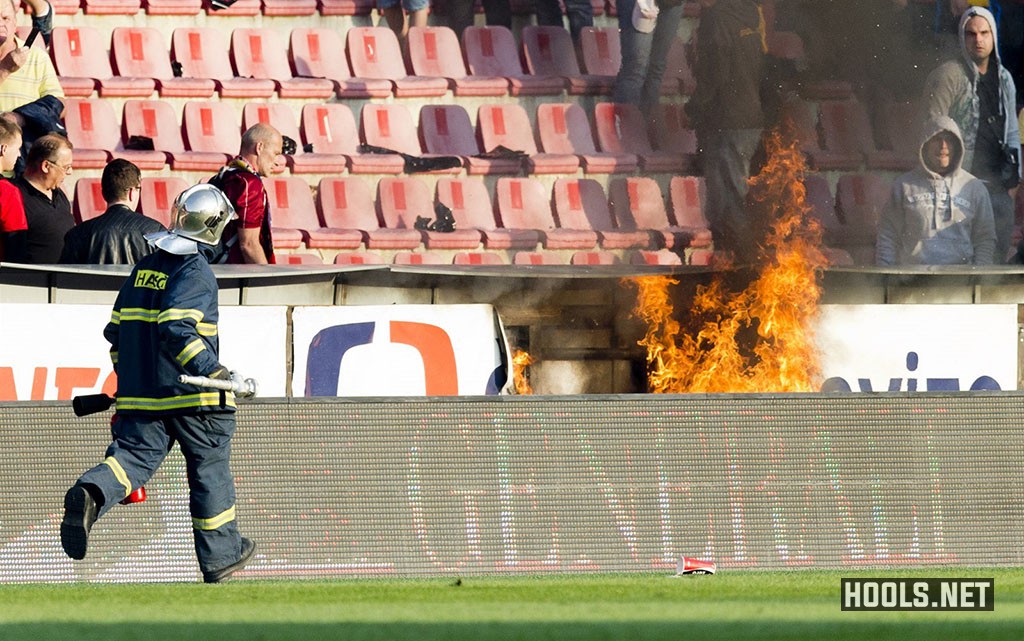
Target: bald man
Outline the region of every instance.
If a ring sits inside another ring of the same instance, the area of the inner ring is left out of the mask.
[[[274,173],[276,166],[282,161],[283,135],[270,125],[259,123],[249,128],[242,137],[239,153],[209,182],[223,190],[234,207],[238,218],[231,222],[223,234],[222,247],[224,251],[218,262],[234,264],[274,264],[275,260],[271,230],[271,219],[269,202],[262,179]]]

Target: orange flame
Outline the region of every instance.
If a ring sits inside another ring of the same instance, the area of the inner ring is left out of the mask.
[[[513,353],[513,379],[517,395],[528,395],[533,393],[532,387],[528,378],[527,368],[535,362],[535,359],[525,351],[516,349]]]
[[[761,173],[750,180],[751,195],[771,222],[760,260],[763,267],[755,279],[740,293],[727,291],[721,277],[698,289],[691,309],[692,327],[685,331],[674,317],[669,288],[680,281],[665,277],[643,277],[632,280],[638,288],[636,315],[648,325],[647,333],[638,343],[647,349],[649,390],[656,393],[808,392],[817,390],[821,373],[812,334],[821,292],[816,275],[828,263],[821,250],[822,231],[817,220],[809,216],[803,179],[807,166],[795,143],[784,143],[777,133],[767,141],[768,161]]]

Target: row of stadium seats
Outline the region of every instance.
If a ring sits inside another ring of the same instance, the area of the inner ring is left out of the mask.
[[[268,123],[300,144],[295,155],[286,157],[292,174],[335,174],[341,172],[379,174],[406,174],[406,160],[401,154],[429,161],[431,155],[455,156],[460,166],[443,171],[472,174],[575,173],[581,168],[588,174],[631,173],[640,170],[649,173],[682,173],[688,169],[697,146],[693,132],[685,129],[677,106],[665,104],[659,128],[649,136],[646,123],[635,105],[597,103],[592,123],[581,106],[573,103],[545,103],[538,106],[536,132],[523,105],[508,103],[483,105],[477,110],[475,128],[462,105],[422,105],[417,126],[404,103],[367,103],[361,109],[358,130],[355,117],[347,103],[304,103],[299,124],[290,106],[284,103],[252,102],[245,105],[240,123],[235,108],[223,101],[197,101],[185,103],[180,122],[171,103],[159,100],[126,100],[120,120],[109,101],[102,99],[67,99],[65,117],[69,137],[75,147],[73,161],[77,169],[101,169],[111,157],[126,158],[146,170],[162,170],[168,163],[172,170],[215,171],[238,150],[242,131],[259,122]],[[359,142],[399,153],[362,153]],[[480,155],[501,147],[513,152],[485,158]],[[151,150],[128,147],[150,146]]]
[[[222,30],[206,27],[179,27],[172,31],[170,49],[162,32],[153,27],[116,27],[106,39],[95,27],[87,26],[55,27],[50,53],[67,97],[151,97],[157,90],[162,97],[209,98],[216,93],[225,98],[283,98],[320,99],[337,98],[440,97],[451,91],[455,96],[556,95],[610,95],[621,61],[617,29],[590,27],[581,34],[579,61],[568,31],[558,27],[525,26],[521,33],[522,45],[517,45],[511,31],[503,27],[470,27],[464,34],[462,47],[454,32],[446,27],[414,27],[409,32],[407,61],[395,33],[384,27],[352,27],[345,33],[322,27],[292,29],[287,46],[272,28],[237,28],[230,33],[230,47]],[[693,92],[695,81],[687,63],[683,44],[677,37],[670,55],[662,92],[676,95]]]
[[[320,181],[314,193],[304,181],[295,177],[273,177],[265,180],[273,216],[274,245],[279,249],[340,250],[534,250],[539,246],[546,250],[672,250],[679,253],[688,248],[707,248],[712,241],[703,210],[703,179],[695,177],[673,177],[668,207],[657,184],[652,178],[632,177],[611,181],[608,195],[595,179],[560,178],[550,190],[535,179],[504,177],[496,182],[493,200],[485,183],[473,178],[441,178],[433,190],[422,180],[411,177],[383,177],[376,182],[376,195],[371,182],[358,177],[326,177]],[[180,177],[144,176],[139,211],[167,225],[174,197],[189,185]],[[78,222],[98,216],[105,208],[98,178],[80,178],[75,185],[74,210]],[[455,229],[444,230],[440,204],[450,209]],[[433,223],[434,231],[424,227],[428,221]]]

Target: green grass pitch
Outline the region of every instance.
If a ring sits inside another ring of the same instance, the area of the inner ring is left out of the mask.
[[[303,581],[236,581],[220,585],[184,584],[10,584],[0,586],[0,639],[7,641],[119,641],[225,641],[410,640],[471,639],[475,641],[504,640],[674,640],[713,639],[744,641],[755,639],[818,640],[824,641],[891,639],[933,641],[944,639],[1024,640],[1024,569],[920,569],[893,571],[811,571],[769,572],[721,571],[718,575],[671,578],[666,574],[448,578],[444,579]],[[989,612],[846,612],[840,611],[840,577],[995,577],[995,611]]]

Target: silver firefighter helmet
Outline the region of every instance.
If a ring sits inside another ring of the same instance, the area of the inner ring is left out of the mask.
[[[148,242],[161,249],[170,253],[182,255],[194,254],[198,252],[197,242],[213,246],[219,243],[222,234],[228,223],[236,217],[233,206],[222,191],[215,186],[203,183],[189,187],[176,198],[172,207],[171,225],[169,230],[145,235]]]

